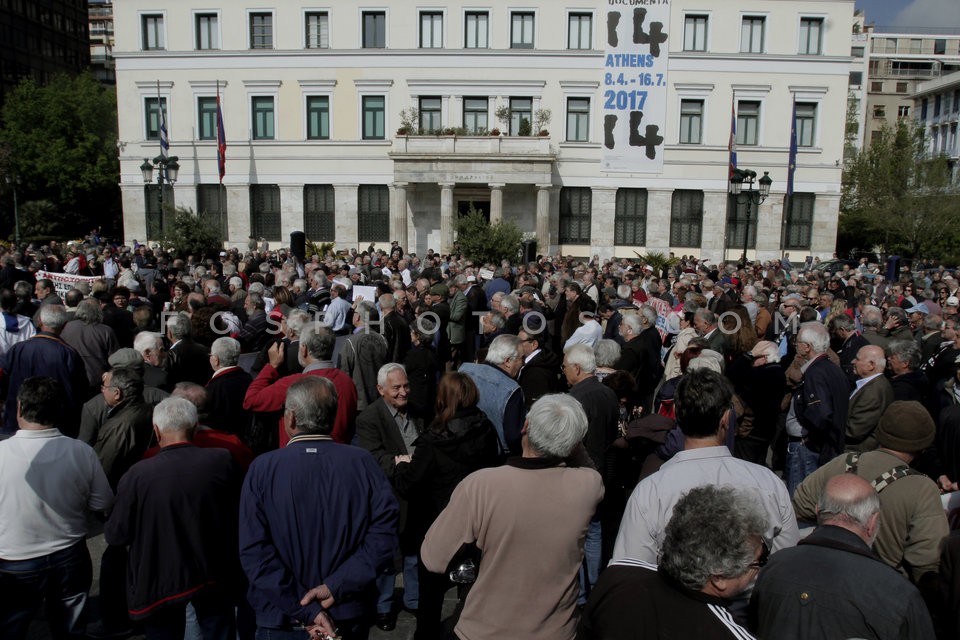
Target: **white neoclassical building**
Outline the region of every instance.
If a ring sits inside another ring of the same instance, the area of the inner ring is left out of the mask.
[[[476,1],[435,3],[279,0],[251,4],[225,0],[124,0],[113,5],[125,240],[153,238],[170,218],[160,214],[157,182],[144,185],[140,164],[160,154],[158,108],[163,110],[172,154],[180,159],[178,182],[164,189],[164,200],[221,221],[229,245],[245,245],[250,235],[285,243],[291,230],[304,230],[312,241],[334,241],[339,249],[400,241],[409,251],[449,250],[455,241],[456,217],[473,206],[494,220],[507,218],[537,237],[539,252],[610,257],[651,250],[695,254],[714,260],[739,257],[746,239],[750,257],[830,255],[835,247],[854,0],[737,0],[727,3],[705,0]],[[737,164],[774,180],[769,198],[749,211],[728,195],[731,127],[735,121]],[[222,187],[218,176],[216,98],[219,89],[227,151]],[[792,199],[787,197],[792,113],[795,104],[797,145]]]

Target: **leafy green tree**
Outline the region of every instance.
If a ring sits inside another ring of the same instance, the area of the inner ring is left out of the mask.
[[[65,212],[60,210],[55,203],[46,200],[30,200],[19,207],[19,212],[21,235],[21,242],[59,240],[69,237],[82,221],[75,212]]]
[[[163,248],[172,248],[177,255],[181,256],[194,255],[208,257],[215,257],[223,247],[223,238],[220,229],[209,220],[196,216],[191,208],[178,207],[174,217],[173,223],[165,232],[160,242]]]
[[[114,91],[97,83],[88,73],[73,77],[58,75],[43,87],[31,79],[25,80],[7,96],[0,117],[0,172],[7,176],[18,176],[20,183],[17,190],[24,207],[31,201],[49,200],[74,228],[64,229],[65,234],[89,231],[78,224],[94,226],[91,220],[109,225],[119,220],[119,169],[117,153],[117,111]]]
[[[960,235],[960,198],[946,158],[941,156],[932,157],[926,152],[927,146],[922,128],[906,120],[900,120],[895,127],[885,127],[867,148],[855,154],[845,167],[841,202],[840,231],[842,245],[865,247],[877,246],[885,253],[899,253],[908,257],[923,257],[929,255],[942,255],[954,245]]]
[[[492,224],[471,204],[466,215],[460,217],[457,224],[457,244],[462,255],[475,262],[499,264],[502,259],[516,260],[519,254],[522,233],[513,221],[503,221]]]

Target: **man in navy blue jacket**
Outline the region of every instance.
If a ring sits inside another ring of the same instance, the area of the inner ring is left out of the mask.
[[[270,637],[303,640],[305,630],[332,633],[335,626],[343,640],[367,639],[368,617],[375,599],[374,583],[378,570],[391,561],[397,538],[398,506],[388,480],[369,451],[333,442],[330,435],[336,413],[337,394],[333,384],[324,378],[306,377],[290,386],[284,406],[284,424],[291,438],[286,447],[260,456],[251,465],[243,487],[240,509],[240,559],[250,583],[248,597],[260,629],[269,630]]]

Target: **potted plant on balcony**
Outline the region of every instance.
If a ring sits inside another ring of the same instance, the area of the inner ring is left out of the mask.
[[[512,114],[510,107],[506,105],[501,105],[495,109],[495,116],[497,120],[503,123],[506,131],[509,131]],[[494,129],[497,130],[499,136],[499,129]]]
[[[549,131],[545,128],[551,123],[552,113],[550,109],[538,109],[534,114],[534,125],[533,129],[538,132],[537,135],[543,137],[549,136]]]
[[[414,107],[409,107],[400,111],[400,126],[397,131],[397,135],[405,136],[412,135],[416,135],[419,131],[419,111]]]

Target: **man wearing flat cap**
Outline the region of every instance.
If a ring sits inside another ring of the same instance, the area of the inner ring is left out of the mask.
[[[841,454],[806,478],[798,487],[793,497],[793,505],[798,519],[815,520],[817,503],[827,483],[832,477],[845,473],[855,473],[872,484],[880,496],[880,519],[882,523],[873,548],[883,561],[917,584],[926,573],[938,571],[940,542],[950,532],[937,485],[928,477],[913,470],[909,465],[918,454],[934,442],[935,425],[928,411],[917,401],[896,401],[889,406],[881,418],[874,433],[880,448],[870,452]]]

